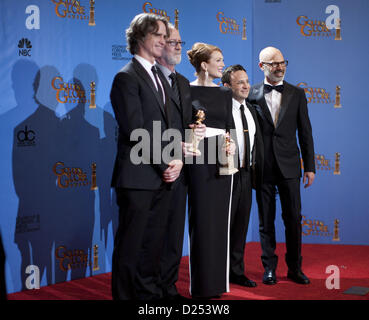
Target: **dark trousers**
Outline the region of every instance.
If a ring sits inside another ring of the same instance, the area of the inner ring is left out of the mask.
[[[162,297],[162,292],[160,284],[160,262],[167,222],[171,195],[171,190],[164,186],[162,189],[152,191],[117,188],[117,203],[119,207],[119,225],[115,236],[112,266],[112,291],[113,299],[118,300],[154,300]]]
[[[2,242],[1,235],[0,233],[0,300],[6,300],[6,292],[5,273],[5,254]]]
[[[182,172],[180,176],[172,193],[167,227],[165,237],[163,252],[161,259],[161,282],[164,296],[174,296],[178,294],[175,284],[178,279],[178,275],[179,267],[182,256],[186,209],[187,186],[185,183],[184,173]]]
[[[262,253],[261,257],[264,268],[268,270],[275,270],[277,266],[278,258],[275,254],[276,245],[275,232],[276,200],[276,193],[278,188],[282,211],[282,217],[285,228],[286,256],[285,257],[288,268],[294,270],[301,268],[301,218],[300,178],[292,179],[284,179],[280,176],[272,181],[264,182],[256,194],[259,211],[259,230]]]
[[[252,187],[250,171],[246,171],[241,167],[238,172],[233,176],[233,183],[232,202],[231,213],[230,236],[230,274],[235,276],[244,275],[244,252],[249,220],[252,201]]]

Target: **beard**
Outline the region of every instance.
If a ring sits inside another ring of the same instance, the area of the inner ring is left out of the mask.
[[[165,58],[166,62],[170,65],[178,65],[181,61],[181,54],[177,54],[179,55],[167,56]]]
[[[264,71],[265,76],[269,79],[277,83],[284,80],[285,72],[286,71],[280,70],[276,70],[272,72],[267,68],[265,68]],[[282,72],[283,74],[280,76],[277,75],[278,72]]]

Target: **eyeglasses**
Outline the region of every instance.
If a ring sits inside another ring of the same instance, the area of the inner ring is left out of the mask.
[[[186,45],[185,44],[185,42],[183,41],[169,40],[165,42],[167,43],[167,44],[173,47],[175,47],[179,44],[182,46]]]
[[[283,60],[285,61],[278,62],[274,62],[270,63],[266,62],[262,62],[262,64],[266,65],[273,68],[277,68],[279,66],[288,66],[288,60]]]

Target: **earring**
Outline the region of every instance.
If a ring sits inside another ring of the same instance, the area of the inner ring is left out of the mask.
[[[205,79],[207,82],[209,75],[209,74],[207,70],[205,70]]]

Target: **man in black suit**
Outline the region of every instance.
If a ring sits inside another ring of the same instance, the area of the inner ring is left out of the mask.
[[[164,250],[161,263],[161,277],[164,299],[171,300],[179,300],[184,299],[178,293],[177,289],[175,284],[178,278],[179,265],[182,255],[185,219],[187,190],[186,172],[183,169],[173,188],[173,192],[172,196],[164,246]],[[170,92],[170,102],[169,106],[171,122],[171,127],[179,131],[184,142],[185,132],[185,128],[188,128],[191,123],[192,117],[191,93],[188,79],[187,79],[175,70],[175,66],[181,62],[182,45],[184,45],[179,32],[173,25],[169,24],[169,29],[170,33],[165,45],[162,56],[157,59],[158,65],[163,77],[163,83],[170,88],[167,92]]]
[[[112,268],[112,289],[113,299],[129,300],[133,299],[146,300],[159,300],[163,295],[160,283],[160,263],[169,210],[173,182],[179,177],[183,164],[182,160],[181,141],[178,141],[178,148],[174,148],[174,159],[167,163],[162,159],[170,157],[163,153],[169,142],[163,142],[161,138],[170,125],[170,116],[167,109],[168,93],[158,75],[155,60],[161,56],[169,33],[167,19],[153,14],[139,14],[132,21],[126,33],[129,50],[134,57],[114,78],[111,91],[111,101],[119,128],[118,148],[111,185],[116,189],[119,211],[119,225],[115,237]],[[141,136],[141,142],[137,142]]]
[[[233,113],[233,126],[236,132],[232,136],[237,143],[238,152],[236,153],[239,170],[233,177],[233,185],[231,213],[230,236],[230,270],[229,279],[231,283],[235,283],[247,287],[255,287],[256,283],[245,276],[244,259],[244,252],[252,201],[252,187],[256,187],[257,179],[260,179],[262,167],[262,151],[263,151],[261,134],[255,109],[246,101],[249,93],[250,87],[248,76],[245,69],[240,65],[232,65],[225,70],[221,79],[224,86],[229,87],[232,91],[233,99],[232,115]]]
[[[303,182],[307,188],[313,183],[315,176],[314,150],[311,125],[308,114],[307,101],[303,90],[284,81],[287,63],[279,49],[268,47],[259,52],[259,67],[264,72],[265,78],[263,83],[252,86],[248,100],[257,105],[258,117],[262,132],[264,147],[264,157],[263,180],[261,187],[257,189],[257,199],[259,211],[259,229],[262,252],[261,258],[265,271],[263,277],[263,284],[276,284],[276,270],[278,258],[275,254],[276,243],[275,234],[276,195],[278,191],[282,209],[282,218],[284,222],[286,242],[286,253],[285,258],[288,268],[287,277],[293,281],[302,284],[306,284],[310,282],[301,269],[302,260],[301,253],[301,209],[300,186],[301,172],[300,149],[304,167]],[[296,131],[298,134],[300,150],[297,143]]]

